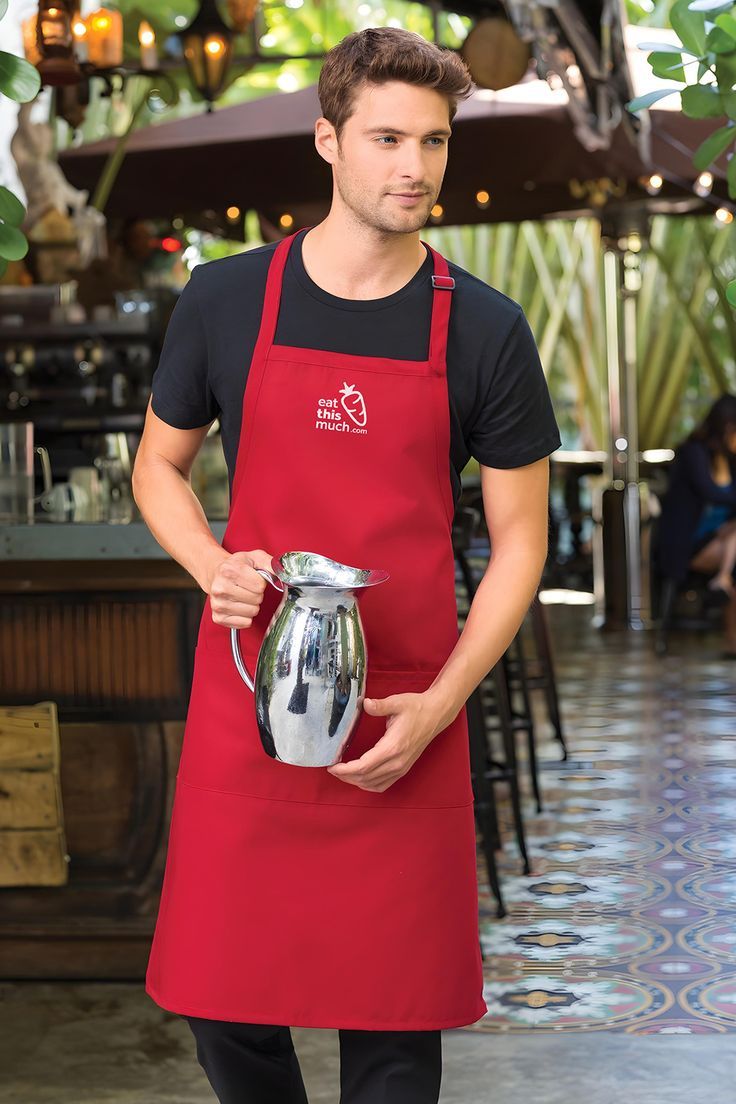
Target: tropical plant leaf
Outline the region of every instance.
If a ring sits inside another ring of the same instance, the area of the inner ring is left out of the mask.
[[[732,7],[732,0],[689,0],[688,7],[690,11],[697,12],[702,12],[711,14],[715,11],[722,10],[726,11]]]
[[[690,10],[688,0],[676,0],[670,13],[670,21],[671,25],[684,45],[698,56],[702,56],[706,50],[705,15],[701,12]]]
[[[736,156],[732,156],[728,162],[727,167],[727,175],[728,191],[729,195],[732,199],[736,199]]]
[[[726,294],[729,302],[732,306],[736,308],[736,278],[728,283],[726,290]]]
[[[717,88],[713,85],[694,85],[687,87],[681,91],[681,99],[683,112],[687,117],[696,118],[717,117],[725,114],[722,98]]]
[[[637,43],[637,49],[644,51],[650,51],[660,53],[676,54],[680,55],[685,53],[693,57],[699,56],[692,51],[680,45],[669,43],[647,42],[649,43]]]
[[[20,227],[25,217],[26,209],[20,200],[10,191],[5,186],[0,186],[0,220],[12,226]]]
[[[736,43],[727,32],[718,26],[714,26],[708,33],[706,41],[707,50],[718,55],[730,53],[736,49]]]
[[[715,21],[716,25],[723,31],[736,43],[736,19],[731,13],[722,13],[716,16]]]
[[[653,104],[663,98],[676,92],[681,92],[681,89],[674,87],[669,89],[661,89],[646,93],[626,103],[625,106],[629,112],[634,113],[648,108]]]
[[[38,69],[29,63],[25,59],[4,51],[0,51],[0,93],[17,102],[24,103],[34,99],[40,88],[40,75]]]
[[[15,227],[4,223],[0,223],[0,255],[8,260],[14,261],[22,259],[26,254],[28,250],[28,243],[24,234]]]
[[[703,171],[715,161],[728,147],[732,142],[736,141],[736,125],[729,124],[716,130],[703,141],[693,156],[693,163],[696,169]]]
[[[683,66],[682,55],[674,55],[670,53],[655,52],[650,55],[648,59],[654,75],[662,79],[673,79],[686,84],[686,79]]]
[[[736,49],[726,54],[718,54],[715,58],[715,70],[717,82],[722,93],[733,89],[736,84]]]

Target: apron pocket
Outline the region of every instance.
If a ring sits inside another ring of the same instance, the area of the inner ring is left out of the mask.
[[[385,805],[425,807],[452,806],[469,804],[473,799],[470,772],[466,715],[463,707],[453,722],[435,737],[405,775],[380,794],[372,795]],[[369,670],[366,682],[366,697],[380,699],[399,694],[424,692],[434,681],[436,671]],[[373,716],[362,710],[347,752],[343,755],[342,762],[349,762],[359,758],[378,743],[385,736],[388,716]],[[351,787],[342,781],[343,786]]]

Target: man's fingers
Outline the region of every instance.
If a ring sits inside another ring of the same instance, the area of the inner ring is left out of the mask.
[[[253,566],[256,568],[264,569],[268,571],[272,571],[272,567],[271,563],[272,557],[268,552],[262,549],[255,549],[250,554],[253,562]]]
[[[335,772],[337,776],[347,778],[358,778],[368,780],[372,772],[384,769],[390,771],[394,770],[398,764],[398,755],[387,743],[385,735],[376,744],[357,759],[344,763],[339,763],[328,769]]]
[[[229,621],[234,618],[247,619],[253,620],[258,614],[261,607],[248,603],[230,603],[224,604],[220,603],[212,607],[212,616],[214,621]]]
[[[377,716],[387,716],[396,712],[400,704],[398,700],[402,695],[390,695],[382,699],[374,698],[364,698],[363,707],[370,715]]]
[[[218,624],[222,625],[227,628],[235,628],[239,629],[248,628],[252,625],[253,617],[246,617],[230,615],[222,618],[213,616],[213,621]]]

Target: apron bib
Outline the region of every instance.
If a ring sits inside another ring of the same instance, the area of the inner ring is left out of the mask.
[[[231,660],[229,629],[213,622],[208,599],[200,623],[192,688],[177,779],[160,905],[146,976],[146,991],[160,1006],[183,1015],[292,1026],[378,1030],[432,1030],[468,1025],[485,1015],[479,938],[473,802],[465,708],[432,742],[406,775],[383,793],[370,793],[331,776],[326,769],[294,767],[266,756],[258,733],[253,699]],[[386,569],[391,579],[359,598],[368,656],[366,697],[427,690],[458,640],[452,525],[446,349],[452,286],[445,260],[434,251],[433,302],[428,360],[404,361],[274,345],[283,275],[294,234],[276,247],[269,269],[261,325],[247,381],[230,512],[222,546],[230,552],[261,548],[272,554],[307,549],[360,568]],[[267,586],[259,615],[240,635],[241,651],[252,674],[262,639],[281,596]],[[384,734],[387,719],[361,714],[344,761],[358,758]]]

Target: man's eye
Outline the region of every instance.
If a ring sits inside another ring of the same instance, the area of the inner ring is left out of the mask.
[[[433,143],[437,146],[441,146],[444,142],[444,139],[437,137],[431,137],[426,141]]]
[[[380,136],[378,139],[379,143],[395,143],[396,140],[394,136]]]

